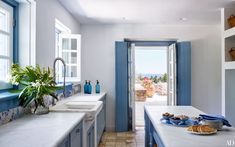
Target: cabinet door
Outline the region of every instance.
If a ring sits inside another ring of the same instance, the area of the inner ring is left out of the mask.
[[[105,126],[105,118],[104,107],[103,107],[99,114],[97,116],[97,136],[96,140],[97,138],[97,143],[99,143],[103,133]]]
[[[95,147],[95,142],[94,138],[95,134],[94,129],[94,123],[90,128],[87,133],[87,147]]]
[[[62,142],[63,143],[59,143],[61,144],[57,147],[70,147],[70,141],[69,143],[70,137],[69,136],[65,138]]]
[[[80,124],[76,126],[74,130],[71,132],[70,136],[71,144],[70,142],[71,146],[72,147],[82,147],[83,143],[82,145],[82,138],[83,134],[82,129],[82,123],[80,123]]]
[[[104,127],[105,125],[104,129],[105,131],[106,123],[106,94],[103,98],[102,97],[100,101],[104,102],[103,103],[104,115]]]

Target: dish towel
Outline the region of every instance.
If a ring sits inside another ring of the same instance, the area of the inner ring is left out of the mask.
[[[228,121],[224,116],[220,115],[211,115],[202,114],[198,115],[203,119],[208,120],[220,120],[224,123],[222,124],[225,125],[229,127],[231,127],[231,126]]]

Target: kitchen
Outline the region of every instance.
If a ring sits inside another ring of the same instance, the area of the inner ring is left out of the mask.
[[[29,65],[34,66],[37,64],[41,67],[48,67],[53,68],[53,62],[56,57],[62,57],[68,65],[66,69],[67,73],[63,74],[63,65],[58,61],[56,65],[57,81],[63,84],[63,75],[67,75],[65,88],[67,92],[65,95],[69,96],[68,100],[75,98],[83,101],[96,101],[105,98],[101,107],[105,109],[105,126],[104,130],[107,132],[115,132],[120,127],[126,131],[134,131],[128,127],[129,116],[128,101],[119,101],[117,93],[122,94],[127,98],[128,86],[126,78],[127,74],[124,75],[125,79],[121,79],[125,85],[124,91],[118,92],[116,79],[118,74],[114,68],[117,68],[115,46],[115,42],[125,42],[126,37],[132,40],[148,41],[150,42],[175,40],[178,42],[191,42],[190,65],[190,88],[190,105],[207,114],[216,114],[225,116],[232,125],[235,125],[234,110],[233,106],[234,102],[233,92],[234,74],[234,61],[230,56],[229,51],[234,45],[234,29],[229,27],[227,20],[231,15],[235,13],[232,9],[234,1],[228,0],[207,0],[201,3],[195,0],[181,0],[173,2],[165,2],[160,0],[154,1],[151,0],[135,2],[131,1],[109,1],[103,0],[99,2],[79,0],[72,0],[68,1],[64,0],[1,0],[1,12],[6,12],[3,10],[9,10],[9,14],[15,16],[16,27],[9,32],[2,30],[2,25],[0,34],[10,37],[12,46],[8,46],[11,54],[9,58],[1,54],[0,58],[1,72],[10,69],[11,64],[4,64],[3,59],[10,60],[10,63],[19,63],[20,67],[24,67]],[[5,131],[10,133],[1,133],[0,138],[4,138],[5,135],[13,137],[0,141],[0,146],[5,146],[4,142],[12,143],[14,139],[14,127],[19,121],[23,124],[28,124],[24,122],[31,119],[24,115],[26,109],[18,106],[18,94],[9,91],[13,86],[6,83],[6,73],[10,73],[10,71],[1,73],[0,116],[0,133]],[[34,143],[40,146],[57,146],[58,141],[62,141],[66,135],[71,137],[70,133],[80,120],[85,117],[85,113],[65,113],[60,115],[61,112],[50,112],[44,115],[37,115],[33,114],[31,123],[35,124],[39,123],[40,117],[47,118],[51,125],[41,127],[41,129],[46,128],[61,127],[61,136],[54,140],[54,144],[46,144]],[[76,51],[67,51],[75,49],[62,48],[67,45],[63,43],[63,39],[77,40]],[[51,117],[59,121],[63,118],[70,120],[71,124],[64,122],[68,128],[62,128],[63,125],[56,126]],[[92,86],[92,94],[84,94],[84,88],[85,80],[90,80]],[[95,92],[97,79],[100,83],[100,95]],[[16,145],[20,146],[23,142],[27,143],[27,139],[23,140],[15,141]],[[144,142],[144,135],[141,143],[135,143],[134,146],[146,146]],[[63,88],[58,94],[59,99],[63,99]],[[16,132],[25,130],[21,124],[20,127]],[[64,101],[55,101],[55,107]],[[120,67],[127,68],[126,62]],[[163,110],[157,114],[168,112]],[[61,37],[56,39],[56,33]],[[35,135],[28,134],[27,138]],[[10,132],[6,130],[9,125]],[[118,107],[120,102],[123,107]],[[48,98],[48,104],[52,98]],[[169,112],[178,115],[177,112]],[[165,146],[171,146],[164,142]],[[220,134],[219,130],[215,136]],[[227,139],[235,140],[233,137]],[[9,5],[13,10],[8,9]],[[77,118],[71,117],[74,114]],[[16,33],[19,37],[14,37]],[[63,50],[67,53],[63,55]],[[64,34],[70,34],[68,37]],[[72,67],[76,66],[76,70]],[[49,132],[53,135],[53,131]]]

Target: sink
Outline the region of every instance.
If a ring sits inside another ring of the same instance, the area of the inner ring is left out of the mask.
[[[73,101],[68,101],[60,103],[58,103],[54,106],[50,107],[50,111],[63,112],[70,112],[68,111],[75,112],[97,112],[99,109],[100,111],[103,105],[103,102],[101,101],[79,101],[71,100]]]
[[[101,110],[103,106],[103,102],[101,101],[78,101],[72,100],[74,101],[67,101],[58,103],[54,106],[53,106],[48,109],[52,112],[81,112],[85,113],[85,120],[88,121],[92,121]]]
[[[97,103],[98,102],[88,102],[74,101],[70,101],[66,103],[65,102],[66,107],[70,109],[92,109],[96,107]]]

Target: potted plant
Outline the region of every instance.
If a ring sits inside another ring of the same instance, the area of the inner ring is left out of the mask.
[[[57,87],[56,88],[56,84],[52,75],[50,68],[40,68],[38,64],[36,67],[31,66],[21,67],[17,64],[13,64],[11,67],[11,75],[10,82],[14,85],[22,85],[23,88],[20,93],[18,97],[19,99],[19,104],[24,107],[26,107],[34,105],[34,110],[32,111],[36,114],[45,114],[49,112],[49,107],[45,104],[44,99],[45,96],[49,95],[53,98],[57,100],[58,100],[56,95],[55,94],[56,90],[61,89]]]

